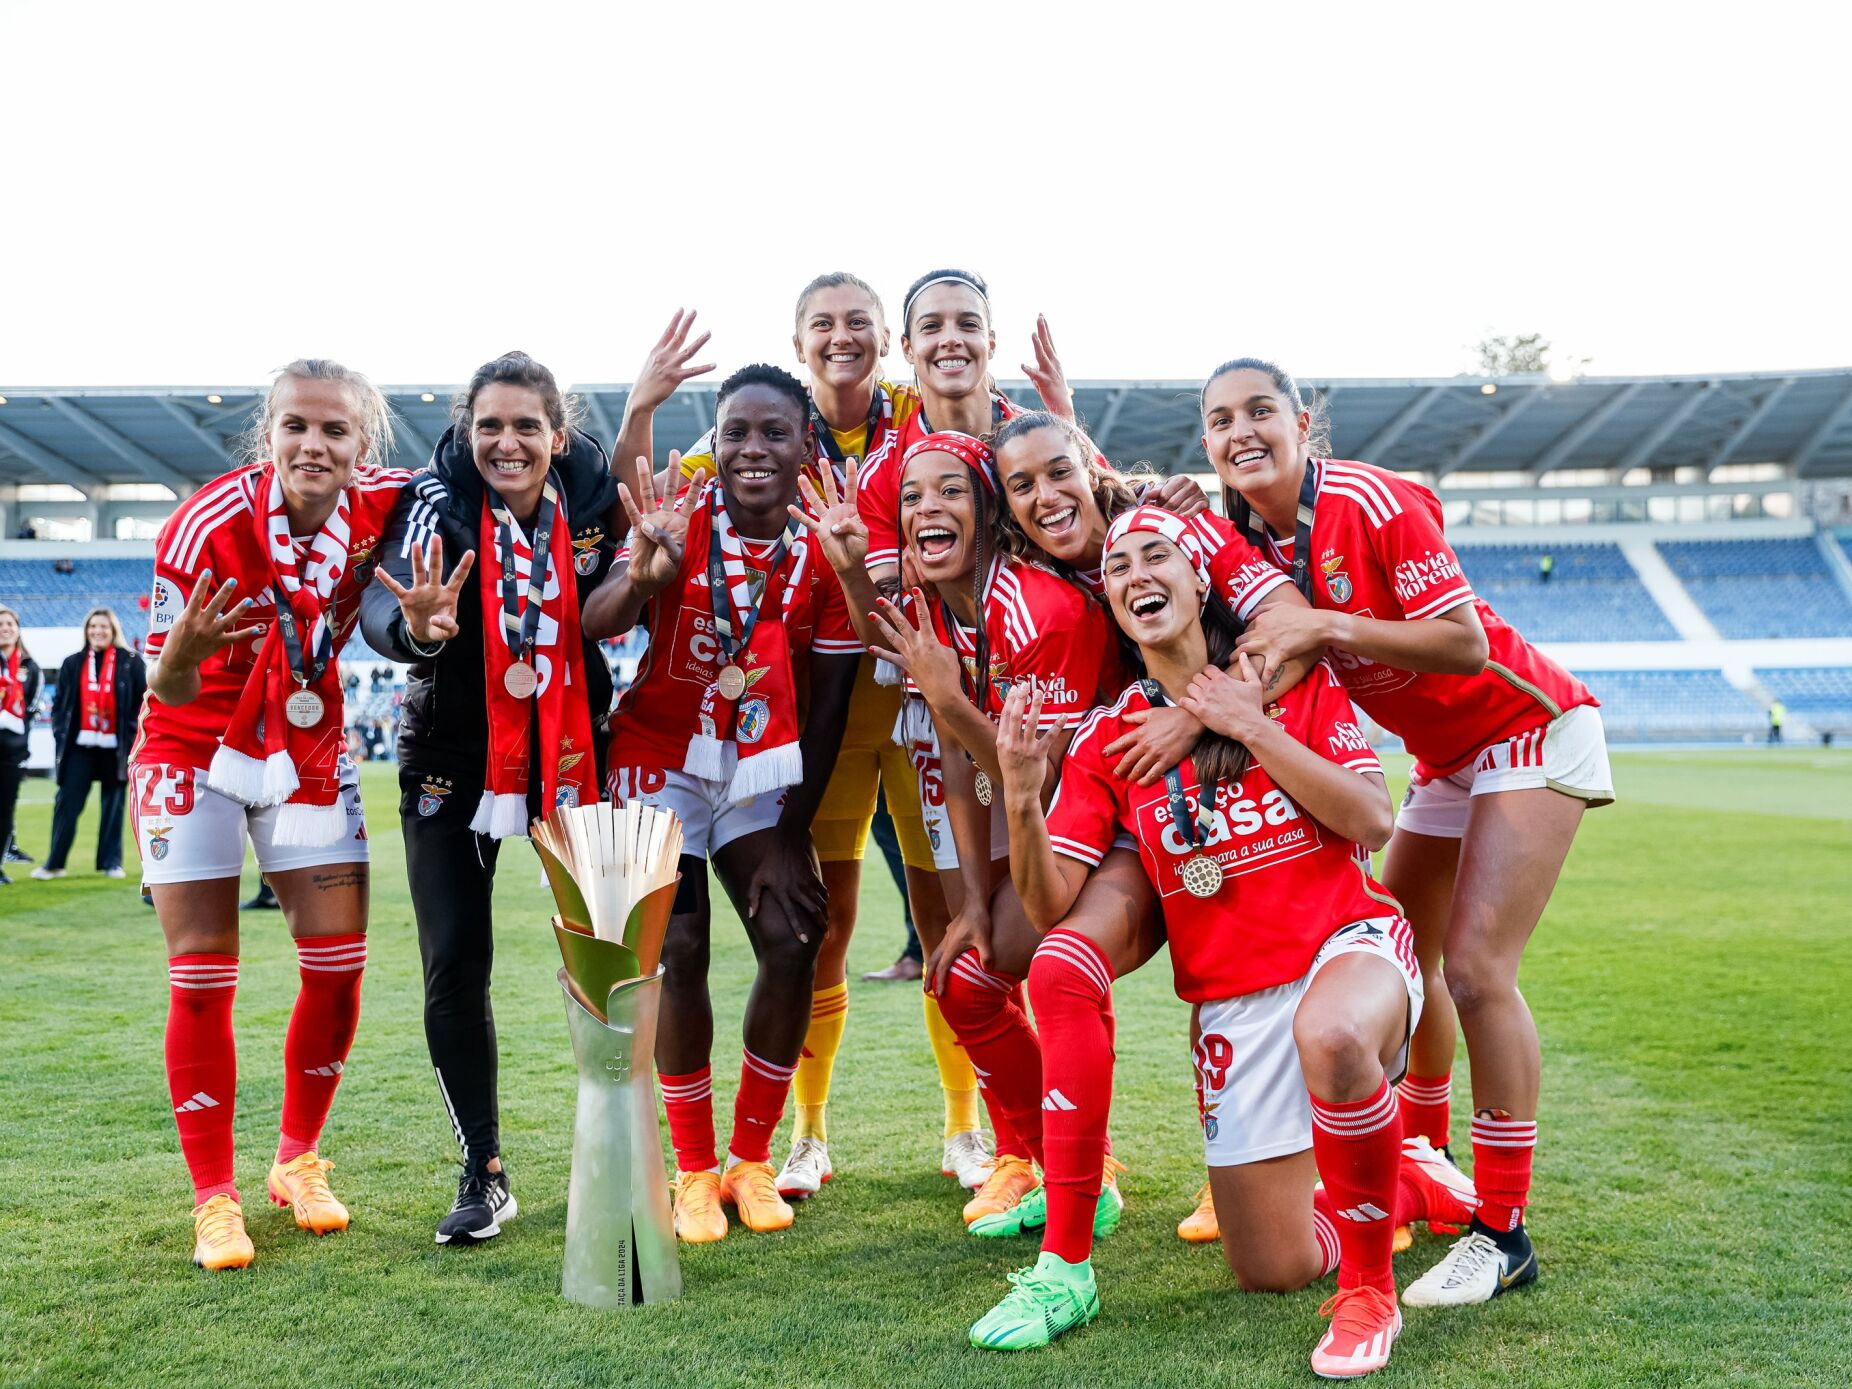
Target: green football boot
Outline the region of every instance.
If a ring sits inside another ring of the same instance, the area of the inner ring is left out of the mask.
[[[977,1348],[1014,1351],[1045,1347],[1064,1333],[1088,1323],[1100,1314],[1100,1302],[1090,1262],[1071,1264],[1044,1250],[1035,1266],[1009,1274],[1010,1292],[970,1329],[970,1343]]]

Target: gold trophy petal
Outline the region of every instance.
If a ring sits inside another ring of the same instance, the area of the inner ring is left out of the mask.
[[[563,991],[578,1077],[562,1290],[568,1301],[615,1310],[679,1297],[681,1282],[657,1113],[652,1065],[662,979],[660,954],[677,887],[682,831],[678,816],[650,806],[597,804],[557,808],[531,826],[531,837],[560,910],[552,921],[563,963],[557,977]]]

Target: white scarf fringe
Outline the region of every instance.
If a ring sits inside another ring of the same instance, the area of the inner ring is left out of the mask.
[[[472,831],[498,840],[513,837],[524,837],[528,830],[526,815],[527,798],[525,794],[497,794],[484,790],[470,825]]]
[[[347,817],[345,807],[338,801],[326,806],[291,803],[283,803],[276,818],[272,838],[274,845],[298,847],[321,847],[335,843],[346,837]]]
[[[890,687],[901,684],[903,674],[899,667],[883,658],[876,657],[875,678],[877,684]]]
[[[711,781],[724,782],[732,779],[738,756],[735,745],[704,733],[697,733],[691,737],[685,754],[683,770],[690,775]]]
[[[784,745],[763,750],[740,760],[730,782],[729,793],[734,804],[742,804],[758,796],[796,784],[803,779],[803,762],[800,742],[793,741]]]
[[[215,752],[207,776],[208,785],[213,790],[249,807],[267,807],[281,804],[297,791],[300,784],[297,771],[287,750],[278,750],[260,761],[221,743]]]

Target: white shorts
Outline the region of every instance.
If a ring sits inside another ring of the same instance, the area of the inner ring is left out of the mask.
[[[167,884],[239,877],[250,844],[261,872],[270,873],[336,864],[368,863],[369,852],[356,766],[344,753],[337,766],[338,801],[347,816],[347,831],[341,839],[322,847],[278,846],[273,843],[275,822],[282,807],[248,807],[209,788],[206,770],[154,763],[136,763],[131,766],[131,792],[135,835],[145,884]]]
[[[683,855],[705,858],[738,838],[776,826],[785,801],[785,791],[760,795],[740,804],[733,801],[727,783],[694,776],[682,770],[634,767],[613,767],[606,778],[607,797],[616,805],[633,801],[674,811],[683,823]]]
[[[916,739],[908,744],[908,753],[917,773],[922,817],[932,849],[935,870],[950,871],[959,868],[957,850],[947,808],[943,782],[942,764],[935,732],[929,739]],[[1009,845],[1007,820],[1000,795],[992,800],[990,825],[992,862],[1008,857]]]
[[[1393,1084],[1406,1069],[1408,1041],[1420,1017],[1424,995],[1409,924],[1397,915],[1350,923],[1328,938],[1301,979],[1250,994],[1196,1005],[1199,1036],[1192,1053],[1201,1095],[1206,1161],[1210,1167],[1235,1166],[1303,1151],[1312,1145],[1312,1121],[1309,1097],[1292,1031],[1296,1010],[1319,970],[1342,954],[1365,953],[1380,955],[1397,969],[1408,992],[1407,1030],[1389,1078]]]
[[[1452,775],[1416,784],[1412,779],[1397,818],[1397,826],[1416,834],[1455,839],[1464,838],[1472,796],[1547,787],[1588,802],[1591,807],[1613,803],[1614,795],[1602,721],[1596,706],[1582,705],[1568,711],[1548,724],[1483,747],[1466,765]]]

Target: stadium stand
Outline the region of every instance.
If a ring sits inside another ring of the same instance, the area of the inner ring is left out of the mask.
[[[1677,640],[1677,634],[1616,544],[1533,545],[1521,546],[1472,544],[1459,547],[1460,560],[1475,591],[1526,637],[1535,641],[1632,641]],[[1540,561],[1547,552],[1555,564],[1548,582],[1540,577]]]
[[[1603,723],[1612,742],[1680,741],[1684,742],[1735,741],[1762,733],[1766,727],[1766,714],[1751,696],[1731,685],[1720,670],[1617,670],[1577,672],[1601,703]]]
[[[1852,636],[1852,609],[1812,538],[1658,542],[1658,551],[1723,637],[1735,639],[1782,638],[1827,638]]]
[[[1755,673],[1765,688],[1785,705],[1790,715],[1803,719],[1818,733],[1831,733],[1836,737],[1852,735],[1852,668],[1844,667],[1788,668],[1758,669]]]
[[[6,594],[9,604],[18,608],[29,626],[79,626],[89,610],[101,606],[114,609],[130,636],[145,635],[146,618],[142,603],[151,590],[152,560],[106,559],[74,559],[67,561],[70,572],[61,572],[53,560],[0,559],[0,594]]]

